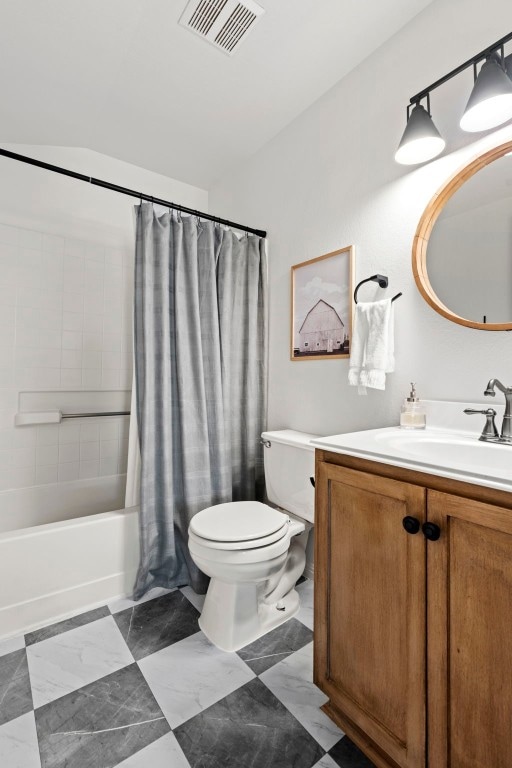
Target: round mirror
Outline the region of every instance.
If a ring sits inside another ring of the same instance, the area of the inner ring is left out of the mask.
[[[442,315],[460,324],[484,330],[512,330],[512,141],[486,153],[469,164],[448,181],[429,203],[418,225],[413,248],[413,271],[419,290],[430,305]]]

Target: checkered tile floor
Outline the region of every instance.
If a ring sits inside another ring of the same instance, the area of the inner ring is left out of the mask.
[[[226,768],[370,768],[372,764],[319,709],[326,697],[312,684],[312,583],[307,581],[299,585],[302,603],[299,615],[237,653],[224,653],[210,644],[197,626],[202,599],[188,588],[166,592],[159,589],[138,604],[123,600],[14,639],[0,641],[0,765],[5,768]]]

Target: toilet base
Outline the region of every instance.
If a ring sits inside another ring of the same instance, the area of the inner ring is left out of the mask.
[[[244,647],[296,615],[300,606],[300,597],[294,588],[276,603],[268,604],[264,603],[259,596],[260,585],[256,583],[228,583],[212,578],[199,622],[199,626],[209,640],[221,650],[232,652]]]

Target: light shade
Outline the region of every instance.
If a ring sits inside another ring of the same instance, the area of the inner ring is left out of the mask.
[[[512,118],[512,82],[499,61],[494,57],[490,57],[482,66],[476,80],[465,110],[460,122],[460,127],[464,130],[470,132],[482,131],[498,126]]]
[[[422,105],[418,103],[414,107],[411,112],[403,135],[395,155],[395,159],[399,164],[412,165],[427,161],[439,155],[445,147],[445,143],[434,124],[429,114]]]

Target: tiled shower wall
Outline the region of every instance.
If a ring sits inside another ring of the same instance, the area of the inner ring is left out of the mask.
[[[132,321],[133,253],[93,243],[0,224],[0,490],[122,473],[126,470],[128,419],[123,417],[62,423],[58,425],[14,427],[19,391],[70,390],[130,390],[132,374]]]

